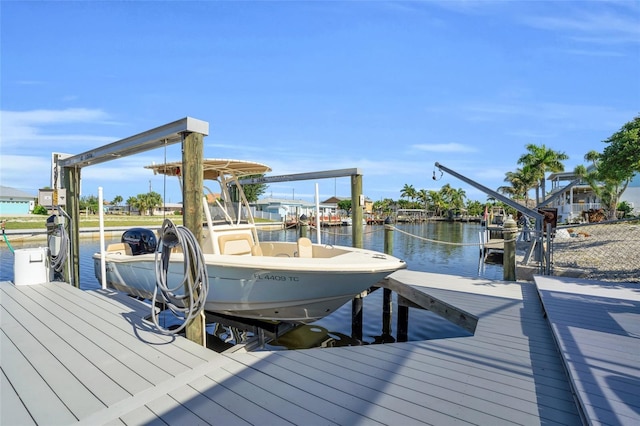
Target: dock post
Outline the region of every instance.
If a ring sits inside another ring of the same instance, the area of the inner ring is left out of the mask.
[[[384,339],[391,335],[392,303],[392,297],[391,290],[387,288],[383,288],[383,305],[382,310],[383,314],[382,321],[382,333]],[[393,255],[393,243],[394,227],[385,223],[384,228],[384,252],[389,255]]]
[[[516,281],[516,266],[515,261],[516,243],[517,225],[510,214],[503,225],[504,252],[503,257],[503,279],[506,281]]]
[[[362,295],[357,295],[352,301],[352,338],[356,339],[361,343],[363,336],[362,328],[363,330],[363,299]]]
[[[364,195],[362,194],[363,186],[363,179],[362,175],[355,174],[351,176],[351,196],[352,204],[351,208],[352,226],[352,246],[358,248],[363,248],[363,229],[362,225],[363,217],[363,211],[365,206],[364,199]]]
[[[192,232],[198,244],[202,244],[202,237],[203,187],[203,135],[199,133],[190,133],[185,135],[182,144],[183,180],[184,225]],[[185,330],[187,339],[202,345],[206,347],[206,341],[205,322],[203,312],[201,314],[188,323]]]
[[[79,256],[79,234],[80,212],[79,206],[80,190],[81,168],[77,167],[63,167],[64,179],[64,184],[67,189],[67,213],[71,218],[68,230],[69,244],[70,270],[66,265],[63,273],[65,280],[75,287],[80,289]]]
[[[309,221],[306,215],[304,214],[299,217],[298,222],[300,226],[299,237],[304,237],[308,238],[309,236]]]
[[[398,305],[398,314],[397,325],[398,329],[397,334],[397,342],[406,342],[408,339],[408,331],[409,311],[409,307]]]

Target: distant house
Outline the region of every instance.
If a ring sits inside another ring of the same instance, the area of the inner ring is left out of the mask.
[[[351,197],[340,197],[334,196],[322,202],[323,205],[331,206],[334,207],[336,212],[339,210],[338,203],[345,200],[351,200]],[[369,214],[373,213],[373,201],[365,197],[364,204],[364,213]]]
[[[37,197],[28,193],[21,191],[17,189],[5,186],[0,186],[0,215],[15,215],[30,214],[35,206],[35,201]]]
[[[174,215],[178,212],[181,214],[183,209],[183,203],[166,203],[162,206],[158,206],[154,207],[153,212],[153,216],[160,216],[169,214]]]
[[[278,215],[283,220],[297,218],[303,214],[309,217],[312,216],[315,209],[315,203],[302,200],[283,199],[273,198],[263,198],[252,204],[257,208],[255,210]]]

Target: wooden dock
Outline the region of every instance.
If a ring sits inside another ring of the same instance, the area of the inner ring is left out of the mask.
[[[492,424],[640,424],[638,404],[639,299],[624,299],[623,295],[638,297],[637,288],[613,298],[602,296],[596,282],[591,282],[594,295],[584,296],[585,285],[579,282],[568,292],[570,281],[545,278],[539,284],[506,282],[402,270],[394,273],[392,279],[477,317],[478,322],[473,336],[414,342],[290,351],[215,353],[180,337],[162,336],[141,320],[151,308],[138,300],[110,290],[81,291],[62,283],[21,286],[0,282],[1,368],[0,424],[226,424],[344,424]],[[572,316],[563,304],[576,300]],[[595,332],[603,345],[589,345]],[[586,394],[574,399],[573,391]]]

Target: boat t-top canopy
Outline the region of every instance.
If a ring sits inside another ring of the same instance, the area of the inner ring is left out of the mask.
[[[270,167],[260,163],[242,160],[222,159],[203,159],[203,179],[215,180],[222,176],[228,175],[237,177],[247,176],[266,173],[271,171]],[[154,174],[163,174],[169,176],[175,176],[182,177],[182,161],[177,161],[163,164],[155,164],[144,167],[154,171]]]

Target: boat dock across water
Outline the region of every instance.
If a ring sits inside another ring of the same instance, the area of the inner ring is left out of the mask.
[[[638,357],[640,350],[640,285],[537,276],[534,283],[500,281],[400,270],[390,278],[443,303],[469,313],[478,320],[473,336],[424,341],[288,351],[214,352],[181,337],[161,335],[143,318],[150,314],[148,304],[112,290],[79,290],[63,282],[17,286],[9,282],[0,282],[2,367],[0,424],[6,424],[378,424],[640,424]]]

